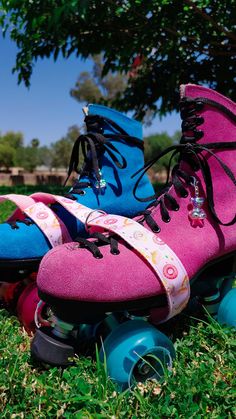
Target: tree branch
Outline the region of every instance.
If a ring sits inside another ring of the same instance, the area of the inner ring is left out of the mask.
[[[184,0],[185,2],[186,3],[193,8],[195,12],[201,15],[203,19],[209,21],[212,25],[214,27],[226,34],[228,37],[235,41],[236,41],[236,35],[232,32],[229,31],[224,27],[218,23],[213,20],[210,16],[201,9],[200,9],[190,0]]]

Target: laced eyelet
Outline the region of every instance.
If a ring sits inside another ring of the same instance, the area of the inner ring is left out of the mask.
[[[182,198],[187,198],[189,194],[188,191],[183,191],[185,192],[181,192],[180,194]]]
[[[102,253],[100,252],[96,254],[93,256],[97,259],[102,259],[103,257]]]
[[[196,100],[195,105],[196,110],[202,110],[204,106],[204,103],[201,101],[197,101]]]
[[[72,191],[71,193],[64,194],[65,197],[69,199],[74,200],[74,201],[78,199],[73,195],[72,196]],[[57,212],[57,208],[56,208],[54,209],[53,209],[55,213]],[[75,190],[73,193],[76,193]]]
[[[171,219],[171,217],[169,217],[162,220],[166,223],[169,223]]]
[[[178,211],[180,208],[179,204],[178,206],[177,204],[173,210],[176,211]]]
[[[204,123],[204,118],[201,116],[197,116],[196,119],[197,124],[200,125]]]
[[[82,190],[79,192],[79,195],[85,195],[86,193],[86,191]]]
[[[204,132],[201,130],[196,130],[195,129],[194,134],[195,139],[200,139],[204,136]]]
[[[33,225],[33,224],[32,220],[28,219],[22,219],[24,220],[17,219],[13,221],[10,221],[6,222],[10,225],[13,230],[15,230],[19,229],[21,224],[23,224],[27,226],[29,226]],[[20,225],[16,224],[19,223],[20,223]]]
[[[152,230],[154,233],[160,233],[161,229],[158,225],[157,227],[153,227]]]
[[[119,249],[113,249],[115,250],[110,250],[110,253],[113,255],[119,255],[120,253]]]

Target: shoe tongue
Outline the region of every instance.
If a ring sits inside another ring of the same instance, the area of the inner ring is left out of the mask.
[[[202,97],[206,97],[214,95],[217,92],[212,91],[211,89],[193,84],[187,84],[185,85],[180,85],[180,99],[184,99],[182,98],[187,97],[194,99],[195,98]]]
[[[88,115],[97,115],[102,116],[106,118],[108,118],[114,121],[119,114],[119,112],[105,106],[96,104],[89,104],[87,108],[88,112]]]
[[[138,138],[142,141],[142,126],[140,122],[130,118],[123,114],[115,110],[102,105],[93,104],[89,104],[87,108],[88,115],[98,115],[108,119],[112,121],[117,125],[129,135]],[[108,134],[110,133],[115,134],[120,133],[116,129],[109,124],[106,124],[104,128],[105,128],[105,133]]]

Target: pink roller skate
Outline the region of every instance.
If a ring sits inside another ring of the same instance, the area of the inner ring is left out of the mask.
[[[52,328],[42,328],[37,331],[32,344],[32,355],[41,360],[56,365],[68,365],[68,360],[78,349],[81,336],[84,332],[86,323],[88,335],[102,335],[104,340],[101,351],[101,359],[105,351],[109,375],[124,388],[136,381],[143,381],[148,378],[159,378],[163,373],[164,364],[170,367],[175,353],[172,342],[153,326],[166,321],[181,312],[189,302],[202,303],[215,316],[233,286],[233,258],[236,248],[235,224],[236,220],[236,103],[207,88],[189,84],[180,87],[180,105],[183,134],[179,144],[168,148],[162,155],[172,151],[172,156],[179,152],[179,163],[172,169],[170,185],[156,201],[144,211],[142,216],[131,219],[115,215],[108,215],[92,211],[87,220],[87,228],[93,237],[88,240],[79,240],[53,249],[46,255],[41,263],[37,279],[40,298],[51,307],[55,316]],[[144,173],[157,159],[153,159],[139,175],[136,185],[140,182]],[[233,292],[230,302],[236,306],[236,296]]]

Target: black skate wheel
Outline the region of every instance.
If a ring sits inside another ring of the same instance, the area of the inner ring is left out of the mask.
[[[75,355],[74,347],[65,341],[60,340],[55,338],[41,330],[37,330],[31,344],[31,354],[33,358],[41,362],[54,366],[67,366],[73,364],[73,359]]]

